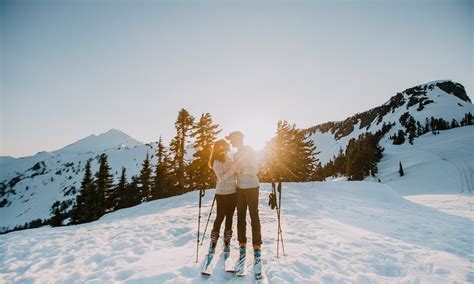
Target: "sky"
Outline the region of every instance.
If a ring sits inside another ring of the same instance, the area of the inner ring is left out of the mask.
[[[451,79],[464,85],[469,96],[473,98],[473,1],[154,1],[94,0],[78,1],[16,1],[0,0],[0,154],[17,157],[31,155],[39,151],[53,151],[93,133],[100,134],[114,127],[143,142],[156,141],[161,134],[167,143],[175,134],[174,125],[179,109],[185,108],[197,118],[208,111],[223,130],[222,136],[234,130],[245,132],[247,144],[259,149],[274,135],[277,120],[285,119],[303,128],[330,121],[337,121],[381,104],[397,93],[415,85],[441,79]]]

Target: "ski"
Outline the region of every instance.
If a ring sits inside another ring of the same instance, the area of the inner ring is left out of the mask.
[[[235,269],[234,262],[230,254],[230,252],[224,252],[224,266],[225,272],[231,273],[235,273]]]
[[[246,255],[241,253],[238,260],[237,261],[235,265],[235,273],[236,275],[241,277],[246,275],[245,263],[246,259]]]
[[[259,284],[263,283],[262,267],[262,263],[261,258],[260,256],[256,257],[255,256],[254,267],[254,271],[255,283]]]
[[[213,269],[212,262],[214,255],[213,253],[209,253],[205,258],[201,267],[201,274],[205,276],[211,276],[212,274]]]

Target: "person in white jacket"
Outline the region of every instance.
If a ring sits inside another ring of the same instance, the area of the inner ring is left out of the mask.
[[[211,233],[211,242],[209,250],[209,253],[214,253],[219,236],[220,228],[223,221],[225,218],[225,225],[223,243],[224,241],[224,252],[230,252],[230,241],[232,237],[232,226],[233,218],[236,206],[236,177],[232,161],[227,154],[230,147],[228,143],[224,140],[218,140],[214,144],[209,161],[209,167],[214,170],[217,178],[216,189],[217,216],[216,216]]]
[[[255,151],[249,146],[245,145],[243,141],[244,135],[239,131],[235,131],[224,137],[238,150],[233,158],[237,179],[237,232],[241,257],[245,257],[241,254],[245,254],[247,241],[246,234],[246,219],[247,207],[250,215],[252,231],[252,241],[255,259],[260,258],[261,254],[261,248],[262,240],[258,206],[259,194],[258,164]]]

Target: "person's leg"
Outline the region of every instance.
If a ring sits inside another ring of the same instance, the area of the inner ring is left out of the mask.
[[[216,216],[211,233],[211,246],[215,248],[217,241],[219,237],[220,228],[223,221],[224,220],[226,211],[225,204],[222,199],[222,195],[215,194],[216,200],[216,204],[217,210]]]
[[[256,249],[260,249],[260,245],[262,244],[261,237],[261,227],[260,223],[258,206],[259,194],[259,188],[256,188],[252,189],[246,189],[248,193],[246,197],[249,209],[250,219],[251,217],[252,235],[252,242],[255,250]]]
[[[247,204],[245,196],[245,189],[239,189],[238,187],[237,192],[236,200],[237,214],[237,228],[238,240],[240,245],[245,244],[246,244],[247,241],[246,236],[246,218]]]
[[[235,212],[236,204],[236,194],[234,193],[235,194],[226,195],[226,215],[225,226],[225,230],[230,230],[232,229],[233,217]]]
[[[226,195],[226,217],[225,224],[224,239],[224,243],[225,245],[229,245],[232,237],[232,229],[233,217],[235,212],[236,202],[236,194],[234,193],[235,194]]]

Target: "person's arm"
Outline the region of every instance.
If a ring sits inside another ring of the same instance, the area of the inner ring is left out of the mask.
[[[244,154],[240,162],[240,173],[244,175],[254,175],[258,174],[259,169],[258,168],[258,163],[256,158],[256,154],[254,150],[250,148],[248,148]]]
[[[215,161],[213,165],[213,168],[215,173],[219,180],[226,180],[235,174],[234,169],[233,167],[230,167],[227,171],[224,167],[223,163],[222,163],[219,161]]]

